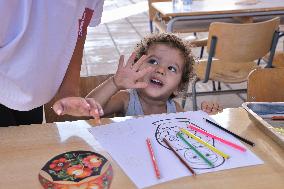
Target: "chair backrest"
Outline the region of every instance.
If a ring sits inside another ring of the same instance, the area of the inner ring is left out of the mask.
[[[276,52],[276,53],[273,60],[273,66],[276,67],[280,67],[284,68],[284,52]]]
[[[278,17],[267,21],[255,23],[242,24],[230,23],[225,23],[215,22],[210,25],[209,30],[209,35],[207,47],[207,50],[209,53],[213,35],[217,39],[217,43],[215,49],[214,57],[220,60],[228,61],[233,62],[248,62],[253,61],[262,57],[268,52],[270,51],[273,39],[274,34],[278,29],[280,20]]]
[[[101,76],[97,76],[81,77],[80,80],[80,90],[79,88],[80,95],[81,97],[85,97],[89,92],[107,79],[113,75],[103,75]],[[52,109],[51,108],[53,105],[55,101],[53,98],[51,101],[44,105],[45,117],[46,122],[48,123],[57,122],[68,121],[72,121],[82,119],[90,119],[87,117],[77,117],[66,115],[60,116],[56,115]]]
[[[149,14],[149,20],[152,21],[153,21],[153,19],[155,15],[156,11],[155,13],[155,9],[151,6],[151,3],[156,2],[163,2],[172,1],[170,0],[148,0]]]
[[[258,69],[254,70],[249,74],[247,86],[247,101],[256,102],[284,102],[284,86],[283,88],[284,80],[284,68],[267,68],[263,69]]]

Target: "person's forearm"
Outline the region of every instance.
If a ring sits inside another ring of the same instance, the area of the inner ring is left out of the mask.
[[[78,38],[72,57],[64,78],[62,83],[58,91],[57,96],[58,99],[66,97],[75,96],[79,96],[79,95],[80,73],[82,61],[84,44],[86,37],[87,36],[83,36],[80,38]]]
[[[93,98],[104,107],[114,94],[116,94],[119,90],[119,89],[115,83],[113,77],[111,77],[105,81],[89,93],[86,97],[89,98]]]

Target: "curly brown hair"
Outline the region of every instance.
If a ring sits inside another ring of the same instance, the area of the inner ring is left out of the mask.
[[[153,45],[160,44],[168,45],[169,47],[174,48],[180,51],[183,56],[184,60],[184,67],[180,84],[179,85],[179,90],[182,91],[188,83],[191,78],[192,80],[193,74],[193,70],[194,58],[191,51],[191,45],[187,42],[183,40],[179,37],[174,34],[170,33],[161,33],[157,34],[153,34],[149,35],[142,39],[140,43],[138,43],[136,48],[135,49],[136,57],[135,62],[139,60],[143,55],[147,55],[148,51]]]

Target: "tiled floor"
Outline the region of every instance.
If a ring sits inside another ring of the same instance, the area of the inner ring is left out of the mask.
[[[117,66],[119,56],[123,54],[127,57],[129,56],[136,44],[144,36],[150,33],[148,19],[148,9],[147,0],[105,0],[102,22],[97,28],[88,28],[88,34],[85,46],[83,61],[81,72],[82,77],[97,75],[106,75],[115,73]],[[231,107],[240,107],[246,98],[246,94],[238,95],[240,94],[227,94],[225,95],[219,95],[198,97],[198,103],[204,100],[211,100],[219,102],[224,108]],[[198,91],[207,90],[211,90],[212,86],[211,82],[204,84],[198,84]],[[188,98],[185,109],[187,110],[192,109],[191,104],[191,99]],[[246,83],[239,85],[231,85],[228,87],[236,88],[240,87],[241,88],[246,87]],[[194,55],[199,56],[199,49],[193,49]],[[278,49],[283,48],[283,44],[282,42],[278,44]],[[183,38],[191,34],[182,35]],[[222,86],[223,89],[229,86]],[[198,34],[200,35],[207,35],[206,34]]]

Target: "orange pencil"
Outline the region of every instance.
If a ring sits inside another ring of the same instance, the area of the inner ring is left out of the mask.
[[[160,179],[160,172],[158,168],[157,162],[155,157],[154,152],[152,147],[151,142],[149,138],[147,138],[146,141],[150,155],[154,169],[157,179]]]

